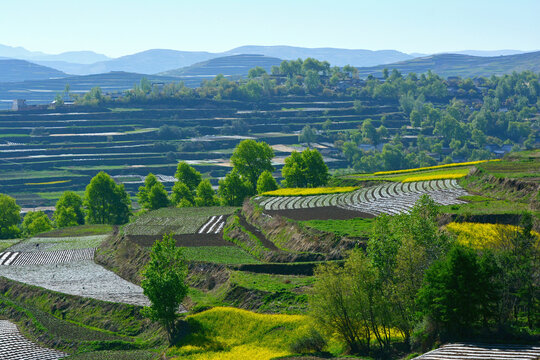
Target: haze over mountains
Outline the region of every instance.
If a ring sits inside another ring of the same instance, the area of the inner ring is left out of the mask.
[[[155,74],[186,67],[215,58],[236,55],[255,54],[287,60],[310,57],[327,61],[331,64],[337,66],[351,65],[359,67],[368,67],[406,61],[425,54],[408,54],[395,50],[376,50],[378,51],[356,49],[322,48],[310,48],[287,46],[241,46],[225,52],[215,53],[200,51],[184,51],[161,49],[153,49],[113,59],[101,54],[90,51],[75,51],[52,55],[39,52],[29,51],[21,47],[13,47],[0,45],[0,58],[12,58],[26,60],[34,63],[52,68],[71,75],[83,75],[104,73],[112,71],[121,71],[148,74]],[[516,50],[483,51],[468,50],[453,53],[480,56],[493,56],[517,54],[523,52]]]

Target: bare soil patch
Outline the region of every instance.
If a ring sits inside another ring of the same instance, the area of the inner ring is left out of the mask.
[[[201,234],[186,234],[174,235],[173,237],[176,241],[177,246],[189,247],[210,246],[235,246],[235,245],[223,239],[221,233],[216,234],[212,233],[205,233]],[[144,247],[150,247],[158,240],[160,240],[164,237],[161,235],[129,235],[125,237],[129,241]]]

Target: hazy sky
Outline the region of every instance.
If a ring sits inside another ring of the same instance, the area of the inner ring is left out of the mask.
[[[166,48],[180,50],[224,51],[242,45],[288,45],[310,47],[333,47],[376,50],[383,49],[428,53],[473,49],[482,50],[507,49],[540,50],[540,0],[275,0],[271,1],[223,0],[200,0],[194,1],[170,0],[0,0],[0,44],[25,47],[30,50],[54,53],[76,50],[91,50],[115,57],[153,48]]]

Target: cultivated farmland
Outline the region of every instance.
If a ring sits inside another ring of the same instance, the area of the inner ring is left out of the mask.
[[[54,360],[61,359],[67,356],[68,354],[55,350],[43,348],[26,339],[19,331],[16,325],[6,320],[0,320],[0,352],[2,360]]]
[[[390,214],[397,214],[409,211],[423,194],[427,194],[438,203],[443,205],[460,204],[465,203],[457,198],[468,194],[460,187],[454,179],[436,180],[399,183],[395,182],[382,184],[359,189],[348,193],[311,196],[273,197],[259,197],[260,204],[266,210],[288,210],[307,209],[323,207],[336,207],[376,215],[383,213]]]

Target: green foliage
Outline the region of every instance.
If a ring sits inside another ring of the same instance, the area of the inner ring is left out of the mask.
[[[86,189],[84,202],[87,208],[87,221],[91,224],[123,224],[128,222],[131,209],[130,198],[124,188],[123,184],[117,185],[111,177],[104,172],[100,172],[92,179]]]
[[[45,232],[53,229],[52,223],[48,216],[42,211],[35,212],[28,212],[25,216],[21,227],[24,235],[27,236],[31,236],[35,235],[39,233]]]
[[[183,252],[187,261],[192,261],[209,262],[219,264],[251,264],[260,263],[260,261],[256,259],[240,248],[235,246],[200,246],[198,247],[186,247]]]
[[[257,194],[261,194],[265,192],[276,190],[278,187],[276,180],[273,177],[271,172],[269,171],[264,171],[259,177],[257,181]]]
[[[214,206],[219,205],[219,200],[216,195],[213,189],[209,180],[205,179],[200,182],[197,188],[195,201],[196,205],[200,207],[207,206]]]
[[[72,191],[65,191],[56,203],[54,217],[56,225],[61,228],[66,227],[79,225],[83,225],[85,219],[84,211],[82,207],[83,203],[83,199],[76,193]]]
[[[290,156],[285,159],[285,163],[282,169],[282,174],[284,178],[285,185],[288,187],[317,187],[326,185],[329,179],[328,168],[323,159],[319,151],[315,149],[311,150],[306,148],[302,153],[292,152]]]
[[[160,181],[150,188],[148,195],[148,210],[154,210],[165,207],[169,206],[169,200],[167,192],[164,187],[164,186]]]
[[[219,181],[219,186],[218,193],[221,198],[224,205],[231,206],[241,206],[245,198],[251,194],[251,184],[247,181],[243,181],[237,171],[234,170],[227,174],[225,178]]]
[[[316,130],[311,127],[310,125],[305,125],[307,126],[304,126],[300,133],[298,137],[298,141],[301,143],[306,143],[309,145],[317,140],[317,134]]]
[[[180,181],[176,181],[172,189],[171,199],[171,203],[179,207],[190,207],[195,205],[195,199],[192,192],[187,185]]]
[[[308,333],[296,339],[291,343],[290,348],[291,352],[299,354],[316,353],[320,352],[326,347],[327,343],[323,337],[316,329],[310,328]]]
[[[488,318],[490,311],[494,311],[493,286],[492,280],[495,270],[493,264],[479,258],[475,250],[456,245],[449,252],[445,259],[437,261],[426,271],[423,285],[418,292],[418,301],[421,311],[435,321],[440,327],[443,334],[452,338],[464,338],[471,333],[473,329],[479,327],[480,321]]]
[[[233,168],[240,176],[244,182],[249,182],[251,191],[250,194],[255,194],[257,181],[262,172],[267,171],[272,172],[274,169],[271,163],[274,153],[271,147],[266,142],[258,142],[248,139],[250,140],[244,140],[237,145],[231,157],[231,161]]]
[[[188,187],[190,191],[195,191],[202,179],[201,173],[188,164],[183,161],[179,162],[175,176],[178,181],[184,184]]]
[[[0,194],[0,239],[14,238],[18,236],[20,232],[19,228],[17,226],[21,220],[20,213],[20,207],[16,203],[15,199],[9,196],[4,194]]]
[[[141,283],[144,293],[149,299],[152,305],[144,308],[142,313],[152,320],[160,323],[167,331],[169,342],[171,342],[174,334],[179,306],[187,294],[188,288],[185,283],[185,279],[187,275],[187,268],[183,254],[182,249],[175,246],[175,241],[171,235],[164,235],[162,241],[156,241],[152,248],[150,255],[150,260],[142,272],[143,279]]]

